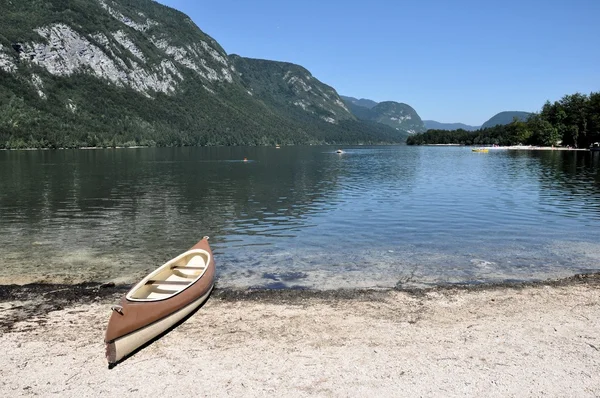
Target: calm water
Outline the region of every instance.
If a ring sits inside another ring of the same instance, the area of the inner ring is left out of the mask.
[[[585,152],[496,150],[486,154],[474,153],[468,147],[350,147],[340,156],[330,147],[250,148],[182,148],[0,152],[0,283],[40,281],[76,282],[85,280],[131,282],[192,245],[204,235],[210,236],[217,263],[220,287],[322,288],[389,287],[399,282],[415,285],[449,282],[472,282],[540,279],[600,270],[600,154]]]

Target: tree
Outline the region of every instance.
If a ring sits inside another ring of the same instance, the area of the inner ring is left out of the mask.
[[[557,129],[549,122],[543,119],[540,115],[534,114],[528,119],[527,124],[532,133],[530,141],[533,145],[550,146],[558,145],[560,139],[560,135]]]

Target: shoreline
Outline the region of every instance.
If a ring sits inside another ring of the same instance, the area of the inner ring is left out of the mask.
[[[401,293],[416,298],[421,298],[431,294],[449,294],[504,291],[519,291],[530,288],[542,288],[547,287],[562,288],[579,287],[600,288],[600,272],[585,274],[576,274],[569,277],[536,281],[501,282],[469,284],[465,283],[451,284],[442,284],[424,287],[403,287],[399,285],[389,288],[344,288],[332,290],[298,289],[279,289],[251,288],[243,289],[219,288],[217,283],[211,295],[211,299],[226,302],[252,302],[276,304],[291,304],[308,300],[342,301],[365,300],[375,300],[382,295],[393,293]],[[16,284],[0,284],[0,332],[9,333],[16,324],[33,317],[42,319],[51,312],[63,310],[74,305],[87,305],[111,302],[117,303],[129,290],[132,285],[115,285],[114,283],[85,282],[76,284],[34,283],[22,285]],[[18,311],[8,311],[16,307]]]
[[[325,290],[306,288],[265,288],[259,287],[237,288],[223,288],[215,287],[215,291],[219,291],[228,296],[242,294],[249,295],[267,292],[274,294],[279,292],[291,292],[298,295],[306,294],[311,295],[329,294],[330,292],[353,291],[359,292],[372,291],[397,291],[418,294],[423,292],[449,290],[491,290],[509,288],[519,289],[528,287],[547,286],[564,286],[584,284],[596,284],[600,287],[600,271],[586,273],[579,273],[564,277],[539,280],[512,280],[493,282],[468,282],[446,283],[424,286],[411,286],[403,287],[400,281],[395,287],[349,288],[329,289]],[[75,283],[38,282],[24,283],[0,283],[0,302],[5,301],[13,294],[31,293],[35,294],[52,292],[56,290],[78,292],[89,290],[101,291],[112,294],[120,292],[125,293],[137,282],[129,284],[116,284],[112,282],[84,281]]]
[[[413,146],[447,147],[456,147],[479,148],[491,150],[529,150],[533,151],[540,150],[570,151],[574,151],[591,152],[588,148],[581,148],[565,147],[557,146],[553,147],[531,146],[518,145],[506,146],[475,145],[455,144],[425,144],[421,145],[415,145]]]
[[[533,150],[531,151],[539,150],[543,150],[566,151],[585,151],[589,152],[589,148],[582,148],[560,147],[559,146],[553,147],[529,146],[523,146],[515,145],[517,146],[496,147],[490,146],[483,146],[482,148],[497,150],[499,149],[514,150]]]
[[[161,148],[203,148],[226,147],[263,147],[268,148],[270,147],[277,148],[273,145],[258,145],[254,146],[242,145],[238,145],[226,146],[222,145],[208,146],[178,146],[174,147],[160,146],[150,146],[137,145],[133,146],[97,147],[81,147],[67,148],[63,147],[55,148],[23,148],[13,149],[1,148],[0,151],[36,151],[69,150],[102,150],[125,149],[138,149]],[[564,147],[560,146],[550,147],[517,145],[507,146],[472,145],[458,144],[422,144],[412,146],[437,147],[465,147],[480,148],[500,150],[548,150],[571,151],[581,151],[594,152],[587,148]],[[363,144],[358,143],[354,144],[317,144],[317,146],[328,146],[335,147],[340,146],[366,146]],[[369,144],[367,146],[393,146],[397,145],[408,146],[404,141],[399,143],[391,143]],[[312,144],[301,144],[292,145],[280,145],[280,147],[303,146],[316,146]]]

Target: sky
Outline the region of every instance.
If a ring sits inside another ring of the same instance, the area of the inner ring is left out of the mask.
[[[232,0],[159,0],[159,2],[184,12],[206,33],[212,37],[230,54],[295,63],[307,68],[317,79],[335,88],[339,94],[378,101],[395,101],[410,104],[423,119],[480,125],[497,113],[509,110],[538,112],[547,100],[555,101],[567,94],[600,91],[600,0],[328,0],[305,0],[301,1],[269,0],[238,1]]]

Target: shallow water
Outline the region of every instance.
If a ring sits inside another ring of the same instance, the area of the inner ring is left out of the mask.
[[[389,287],[400,283],[416,285],[443,283],[542,279],[600,270],[600,155],[587,152],[492,150],[488,153],[472,153],[469,148],[387,146],[383,147],[349,147],[340,155],[331,147],[238,148],[160,148],[0,152],[0,283],[43,281],[77,282],[87,280],[129,283],[191,246],[204,235],[210,236],[218,267],[218,284],[222,287],[323,288]]]

